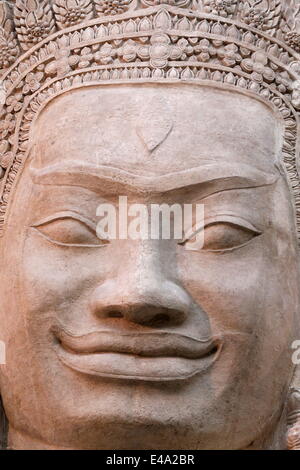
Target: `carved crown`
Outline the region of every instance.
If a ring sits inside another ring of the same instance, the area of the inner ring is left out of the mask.
[[[298,170],[298,130],[300,103],[300,0],[24,0],[0,1],[0,75],[2,79],[0,90],[1,113],[0,132],[0,194],[0,235],[4,224],[10,194],[20,168],[26,159],[31,122],[42,107],[55,96],[67,90],[89,84],[110,82],[188,81],[228,88],[238,88],[242,93],[253,94],[275,108],[281,114],[285,127],[285,133],[282,154],[282,164],[287,173],[296,206],[299,236],[300,238],[300,180]]]
[[[114,16],[144,8],[153,7],[161,4],[173,6],[191,11],[233,19],[269,34],[284,41],[298,52],[300,51],[300,6],[298,0],[14,0],[1,2],[1,13],[0,20],[1,28],[0,39],[2,48],[1,63],[3,69],[12,64],[18,55],[59,30],[82,24],[94,18],[100,18],[104,16]]]

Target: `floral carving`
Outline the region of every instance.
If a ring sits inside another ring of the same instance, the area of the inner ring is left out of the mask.
[[[119,48],[114,48],[111,44],[107,43],[103,44],[98,52],[95,53],[95,59],[97,63],[104,64],[108,64],[112,62],[114,57],[118,56],[122,60],[129,63],[134,61],[138,58],[142,60],[150,60],[150,66],[157,68],[162,68],[166,66],[169,59],[173,60],[180,59],[184,51],[185,43],[181,47],[176,45],[171,45],[171,41],[168,35],[158,33],[153,35],[150,40],[150,44],[142,44],[133,40],[128,40]]]
[[[293,86],[292,101],[293,106],[298,110],[300,110],[300,81],[296,81]]]
[[[291,31],[287,33],[286,32],[285,39],[286,43],[297,52],[300,52],[300,33],[299,33],[295,31]]]
[[[14,25],[12,19],[12,13],[7,3],[2,3],[0,6],[0,69],[4,69],[9,67],[17,58],[19,54],[19,49],[14,30]]]
[[[147,6],[145,7],[159,5],[161,4],[165,4],[180,7],[187,7],[191,2],[191,0],[141,0],[141,4]]]
[[[9,113],[3,118],[5,119],[1,118],[0,123],[0,139],[6,139],[13,130],[14,130],[15,126],[15,118],[14,120],[13,114]]]
[[[2,27],[0,30],[0,69],[4,69],[9,67],[17,58],[19,53],[19,49],[16,41],[13,37],[12,35],[7,34],[7,33]]]
[[[79,61],[78,55],[71,55],[70,49],[66,48],[62,48],[56,52],[55,56],[55,60],[46,65],[45,70],[46,75],[54,76],[56,75],[61,76],[65,75],[72,70],[72,67],[76,65]]]
[[[8,168],[11,163],[12,163],[13,157],[13,152],[9,150],[11,148],[10,147],[7,141],[3,140],[0,144],[0,167],[1,165],[0,175],[4,173],[1,171],[4,167],[4,169]]]
[[[52,5],[55,15],[57,25],[61,29],[65,27],[69,27],[77,24],[85,20],[93,19],[93,4],[92,0],[54,0]]]
[[[107,43],[106,43],[101,46],[101,47],[99,51],[95,53],[95,59],[97,63],[104,64],[108,64],[112,62],[113,58],[116,54],[116,52],[111,44]],[[135,42],[134,44],[134,52],[135,50]]]
[[[214,15],[224,19],[233,18],[251,27],[279,38],[297,52],[300,52],[300,5],[294,2],[282,0],[145,0],[15,0],[12,13],[10,5],[13,3],[0,0],[0,73],[9,67],[20,56],[20,49],[27,50],[55,32],[76,25],[83,26],[85,22],[94,18],[121,14],[131,10],[137,10],[144,7],[156,7],[162,4],[184,9],[190,9]],[[179,16],[176,28],[182,30],[188,30],[192,27],[188,18]],[[132,18],[130,27],[137,30],[139,21]],[[146,31],[150,19],[144,19],[142,27]],[[210,23],[202,20],[202,28],[210,28]],[[219,20],[219,29],[225,28]],[[230,30],[237,29],[234,25]],[[164,9],[166,17],[168,13]]]
[[[94,60],[94,55],[92,49],[93,48],[85,47],[80,51],[80,54],[76,56],[72,56],[71,61],[71,66],[75,66],[78,62],[78,67],[81,68],[85,68],[90,66],[90,65]]]
[[[9,114],[5,116],[5,118],[0,120],[0,167],[2,167],[0,170],[0,179],[3,175],[3,169],[8,167],[12,161],[13,155],[9,141],[7,139],[10,134],[14,130],[15,126],[15,121],[13,115]]]
[[[137,56],[138,50],[137,44],[132,40],[128,40],[124,45],[122,49],[119,50],[119,54],[123,59],[126,62],[131,62],[135,60]],[[144,55],[144,57],[149,58],[148,49],[146,45],[146,51]],[[145,49],[142,46],[141,50]],[[143,52],[142,55],[143,57]]]
[[[12,117],[11,113],[15,113],[19,112],[22,108],[23,104],[23,97],[22,93],[18,93],[7,97],[6,103],[7,107],[6,109],[9,114]]]
[[[199,44],[194,48],[196,53],[198,53],[197,59],[202,62],[207,62],[214,58],[218,58],[222,64],[228,67],[232,67],[236,65],[242,61],[242,57],[239,53],[239,48],[234,44],[228,44],[224,46],[218,48],[213,46],[210,41],[206,39],[202,39]]]
[[[31,92],[33,93],[39,89],[41,82],[42,78],[43,80],[44,73],[42,72],[33,73],[31,72],[26,76],[25,80],[25,84],[22,90],[23,94],[25,95]]]
[[[55,32],[55,24],[52,11],[51,6],[48,0],[16,0],[14,11],[14,15],[15,25],[19,40],[21,45],[24,50],[28,49],[54,32]]]
[[[232,67],[240,63],[242,59],[241,55],[239,53],[239,48],[234,44],[229,44],[222,48],[218,51],[218,52],[219,57],[221,58],[221,62],[226,66],[228,67]]]
[[[226,17],[231,16],[234,14],[237,4],[237,0],[204,0],[204,10],[205,12]]]
[[[270,33],[274,33],[274,28],[278,27],[281,15],[281,0],[247,0],[242,3],[242,17],[244,22],[250,26]]]
[[[259,29],[263,27],[266,21],[267,17],[267,12],[261,9],[253,9],[248,12],[244,19],[246,24],[250,26],[255,28],[259,28]]]
[[[132,1],[133,0],[95,0],[95,4],[96,12],[100,15],[114,15],[123,13],[129,9],[129,6]]]
[[[167,63],[170,56],[175,59],[180,57],[183,52],[175,47],[175,56],[174,53],[174,47],[170,47],[170,39],[167,35],[163,34],[158,34],[151,37],[151,45],[149,49],[150,64],[154,67],[158,67],[159,68],[164,67]]]
[[[268,82],[272,82],[276,77],[275,73],[271,68],[267,66],[268,64],[268,59],[263,51],[258,51],[253,54],[251,59],[245,59],[241,62],[241,66],[247,73],[252,72],[251,77],[254,82],[261,83],[265,80]]]

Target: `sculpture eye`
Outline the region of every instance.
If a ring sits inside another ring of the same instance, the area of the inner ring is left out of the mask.
[[[240,247],[246,244],[261,233],[254,228],[238,225],[231,222],[212,222],[196,232],[183,243],[187,249],[192,250],[221,251],[229,250]]]
[[[84,221],[69,215],[62,216],[62,215],[33,226],[40,234],[50,241],[59,245],[74,246],[79,246],[94,247],[106,245],[108,242],[105,240],[101,240],[97,237],[96,232],[91,223]]]

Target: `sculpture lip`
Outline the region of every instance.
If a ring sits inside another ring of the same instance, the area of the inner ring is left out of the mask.
[[[198,359],[212,353],[217,347],[221,340],[212,337],[198,338],[177,333],[163,331],[147,332],[129,332],[108,330],[96,331],[80,335],[74,335],[60,328],[54,328],[53,332],[63,348],[75,354],[92,354],[107,353],[130,354],[143,357],[180,357],[188,359]]]
[[[222,346],[221,338],[211,337],[200,339],[179,334],[161,331],[144,333],[138,332],[118,332],[109,330],[92,332],[82,335],[73,335],[61,329],[54,329],[54,334],[58,342],[55,349],[59,359],[64,365],[73,370],[89,376],[95,376],[107,379],[111,379],[159,382],[187,380],[207,370],[218,359]]]

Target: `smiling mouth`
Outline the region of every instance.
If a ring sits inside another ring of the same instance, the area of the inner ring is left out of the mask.
[[[151,332],[117,332],[109,330],[93,332],[82,335],[74,335],[58,326],[52,330],[56,340],[56,352],[61,362],[69,368],[86,375],[118,379],[148,381],[163,381],[186,380],[207,370],[218,358],[222,346],[220,338],[196,338],[179,334],[161,331]]]

